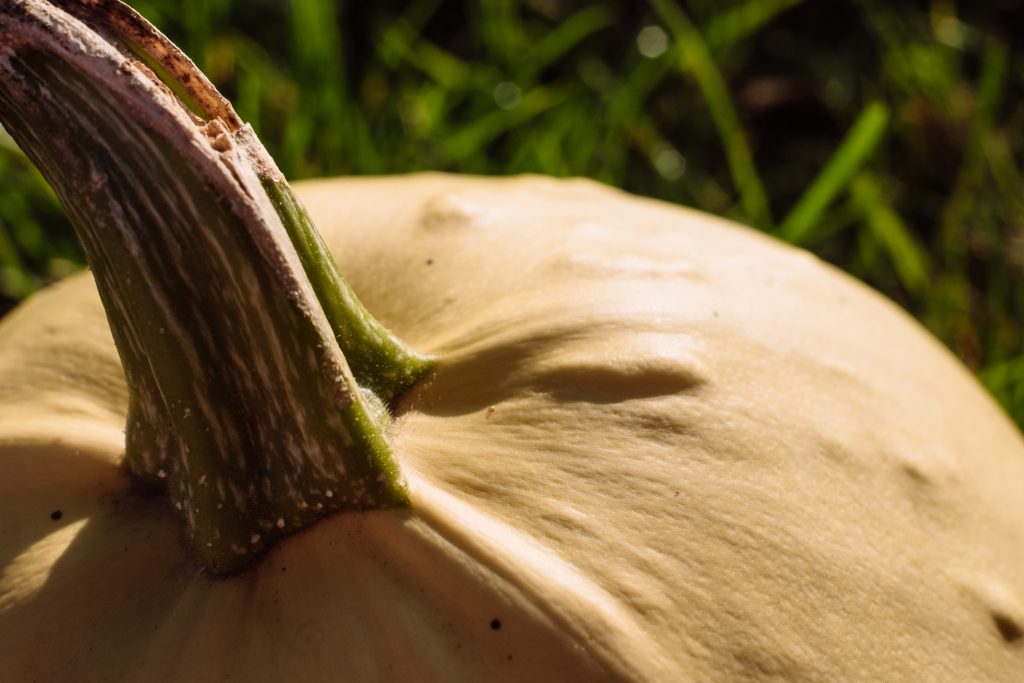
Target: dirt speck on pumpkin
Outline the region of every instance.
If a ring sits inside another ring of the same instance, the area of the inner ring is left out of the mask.
[[[490,628],[496,631],[501,629],[502,623],[500,619],[495,618],[490,621]]]
[[[63,516],[63,512],[58,509],[50,513],[50,519],[55,521],[59,521]]]

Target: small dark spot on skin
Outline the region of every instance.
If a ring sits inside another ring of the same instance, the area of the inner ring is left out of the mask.
[[[493,407],[488,407],[485,412],[485,417],[489,417],[495,412],[495,408]]]
[[[286,567],[284,566],[282,566],[281,569],[282,572],[285,572],[286,571]]]
[[[495,618],[491,620],[490,625],[491,629],[496,631],[501,629],[502,623],[499,619]]]
[[[60,520],[63,516],[62,510],[54,510],[50,515],[50,519],[56,521]]]
[[[674,497],[678,497],[680,495],[680,491],[676,490],[674,492]]]
[[[435,261],[431,258],[427,258],[429,259],[426,259],[425,264],[428,266],[432,265],[434,262]]]
[[[926,484],[930,483],[930,478],[923,471],[912,465],[907,464],[903,466],[903,473],[910,479],[916,483],[921,484]]]
[[[1008,644],[1018,642],[1024,635],[1024,628],[1011,617],[995,611],[992,615],[993,620],[1003,640]]]

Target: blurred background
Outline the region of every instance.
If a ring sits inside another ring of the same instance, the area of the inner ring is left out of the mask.
[[[1024,0],[885,2],[877,0],[379,0],[375,2],[312,0],[151,0],[131,3],[186,50],[254,127],[285,173],[294,179],[337,174],[386,174],[428,169],[487,174],[536,173],[586,176],[638,193],[728,216],[811,250],[896,300],[946,343],[982,380],[1019,423],[1024,424],[1024,96]],[[0,133],[0,315],[40,286],[81,267],[81,252],[54,196],[7,136]]]

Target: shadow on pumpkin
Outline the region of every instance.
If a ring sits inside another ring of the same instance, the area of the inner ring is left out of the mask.
[[[119,499],[132,487],[129,477],[112,462],[109,454],[99,449],[78,448],[58,442],[46,443],[15,443],[0,444],[0,576],[7,570],[15,559],[50,536],[88,518],[108,499]]]
[[[546,394],[556,401],[609,404],[696,392],[707,383],[700,370],[683,362],[649,363],[614,363],[599,357],[578,357],[567,360],[549,360],[555,342],[539,343],[531,336],[516,343],[487,346],[476,350],[446,354],[428,379],[404,395],[395,407],[397,416],[414,410],[436,417],[455,417],[481,411],[507,400],[530,394]]]
[[[24,485],[13,492],[3,491],[3,507],[16,506],[13,516],[5,509],[3,546],[0,550],[0,584],[7,594],[0,594],[0,648],[8,653],[0,664],[0,680],[53,680],[58,671],[49,669],[49,657],[39,658],[39,644],[58,643],[68,656],[55,658],[75,662],[73,670],[61,670],[59,676],[88,679],[77,667],[87,667],[93,653],[78,650],[83,634],[111,631],[119,632],[117,650],[141,646],[145,638],[145,619],[158,619],[176,597],[175,586],[184,586],[187,575],[196,569],[183,550],[183,534],[166,497],[134,493],[131,480],[122,469],[102,456],[60,446],[5,446],[0,454],[7,489],[13,479]],[[183,577],[178,583],[161,580],[170,573]],[[110,671],[116,675],[118,668],[114,662]]]
[[[525,680],[559,670],[569,680],[596,680],[600,663],[560,634],[565,629],[543,604],[536,604],[511,577],[478,558],[472,530],[435,525],[414,509],[337,514],[279,542],[250,569],[237,576],[218,579],[204,574],[187,545],[183,524],[165,496],[137,494],[118,465],[68,449],[38,446],[0,449],[0,462],[8,475],[4,493],[10,493],[16,478],[26,485],[18,496],[3,497],[5,512],[20,510],[13,524],[5,523],[0,586],[11,592],[0,597],[0,680],[296,680],[296,665],[317,680],[443,680],[457,661],[464,678],[483,680],[502,670],[510,680]],[[57,521],[48,517],[55,504],[67,512]]]

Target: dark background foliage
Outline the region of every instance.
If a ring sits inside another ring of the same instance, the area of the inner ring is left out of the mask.
[[[315,0],[151,0],[132,3],[188,52],[252,124],[289,177],[397,173],[428,169],[490,174],[529,173],[589,176],[628,190],[726,215],[811,249],[899,302],[943,340],[979,376],[1019,422],[1024,421],[1024,169],[1024,53],[1016,27],[1024,26],[1024,0],[885,2],[877,0],[594,0],[417,0],[368,2]],[[0,134],[0,312],[36,288],[79,267],[81,255],[54,196],[9,139]]]

